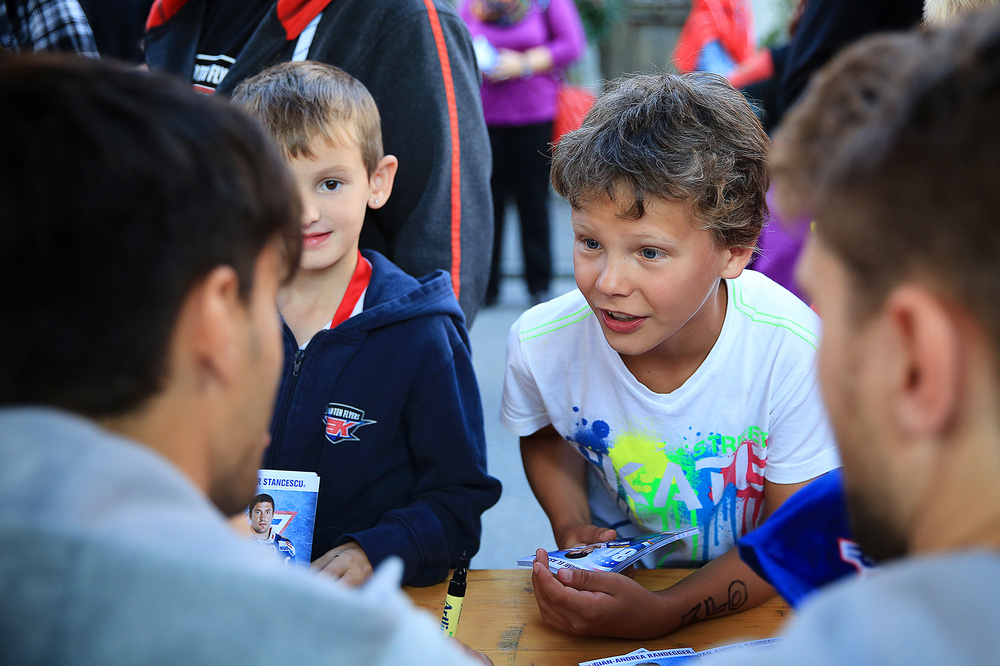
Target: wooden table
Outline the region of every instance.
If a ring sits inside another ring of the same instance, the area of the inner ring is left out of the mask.
[[[652,650],[689,646],[697,651],[720,645],[776,635],[791,610],[778,597],[747,611],[692,624],[664,637],[647,640],[583,637],[574,637],[551,628],[542,621],[533,594],[530,568],[494,570],[471,570],[468,575],[468,585],[457,636],[465,644],[488,655],[496,666],[512,665],[576,666],[579,662],[628,653],[640,647]],[[427,610],[439,618],[443,609],[447,586],[446,582],[423,588],[404,587],[405,591],[416,605]],[[669,586],[692,572],[688,569],[638,570],[635,579],[649,589],[661,589]]]

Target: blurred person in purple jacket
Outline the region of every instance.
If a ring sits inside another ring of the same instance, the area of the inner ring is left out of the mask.
[[[506,199],[511,195],[515,199],[520,223],[525,279],[533,304],[548,299],[552,272],[548,195],[550,148],[558,95],[563,70],[581,55],[586,43],[583,27],[573,0],[464,0],[460,14],[468,25],[484,80],[481,93],[493,156],[492,192],[494,208],[494,240],[492,262],[486,297],[486,305],[496,303],[499,295],[499,278]]]

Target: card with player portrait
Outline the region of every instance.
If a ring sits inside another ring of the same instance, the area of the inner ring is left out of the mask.
[[[253,498],[241,523],[247,526],[250,536],[254,541],[272,552],[286,563],[308,566],[310,562],[315,517],[319,486],[319,476],[311,472],[272,470],[263,469],[258,471],[257,495]]]
[[[619,572],[632,565],[648,554],[669,544],[693,535],[700,531],[696,526],[682,529],[651,533],[638,536],[579,546],[572,548],[548,552],[549,569],[554,572],[562,568],[568,568],[599,571]],[[532,566],[534,554],[517,560],[519,566]]]

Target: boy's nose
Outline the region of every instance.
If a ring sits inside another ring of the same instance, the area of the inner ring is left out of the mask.
[[[614,296],[626,296],[632,292],[632,282],[629,276],[627,267],[624,262],[613,260],[608,260],[603,267],[598,277],[596,284],[597,289],[604,295],[609,297]]]
[[[318,206],[312,203],[308,197],[302,197],[302,221],[303,227],[307,227],[312,223],[318,220],[320,215]]]

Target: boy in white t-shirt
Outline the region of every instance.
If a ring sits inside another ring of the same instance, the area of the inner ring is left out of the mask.
[[[564,137],[554,151],[552,185],[573,206],[574,269],[578,290],[528,310],[511,329],[501,412],[502,424],[519,437],[528,483],[550,519],[558,548],[652,531],[698,526],[699,535],[657,552],[654,566],[696,566],[712,562],[674,587],[652,593],[622,575],[564,570],[550,575],[541,550],[533,574],[536,598],[545,621],[570,633],[644,637],[661,635],[688,623],[749,608],[774,594],[770,587],[741,562],[733,545],[800,487],[839,464],[813,371],[819,320],[800,300],[762,275],[746,270],[766,212],[768,140],[747,101],[721,78],[705,74],[651,74],[620,78],[600,97],[580,129]]]

